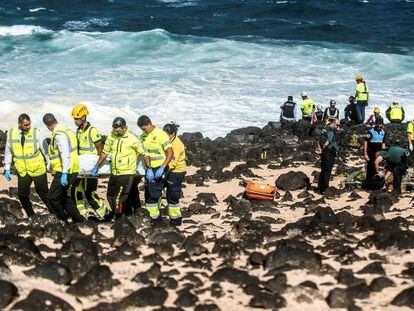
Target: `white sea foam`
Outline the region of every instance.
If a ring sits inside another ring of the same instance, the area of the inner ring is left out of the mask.
[[[0,26],[0,36],[12,36],[31,35],[37,33],[41,33],[48,32],[48,30],[44,28],[39,26],[27,25],[15,25],[11,26]]]
[[[294,42],[268,39],[255,43],[234,40],[173,35],[161,29],[138,33],[124,32],[96,33],[64,31],[56,32],[47,38],[25,37],[15,43],[0,39],[0,67],[0,96],[3,127],[13,125],[19,113],[29,111],[37,121],[45,112],[55,112],[63,122],[72,124],[70,110],[75,103],[85,100],[91,108],[91,117],[104,132],[109,132],[113,117],[122,116],[134,127],[139,114],[146,114],[153,118],[155,123],[161,125],[173,120],[181,124],[182,131],[200,131],[211,137],[223,136],[231,129],[252,125],[259,126],[278,119],[279,107],[288,95],[293,95],[298,103],[300,91],[306,90],[317,104],[328,105],[330,99],[335,99],[342,113],[348,98],[355,90],[354,76],[359,73],[363,75],[371,91],[371,98],[367,113],[371,112],[375,106],[379,106],[383,112],[394,99],[404,104],[408,117],[414,117],[413,97],[414,73],[414,55],[404,55],[362,52],[357,47],[337,44]]]

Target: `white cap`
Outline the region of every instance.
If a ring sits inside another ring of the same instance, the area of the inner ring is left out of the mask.
[[[301,91],[301,96],[303,97],[307,97],[308,96],[307,92],[303,91],[302,93]]]

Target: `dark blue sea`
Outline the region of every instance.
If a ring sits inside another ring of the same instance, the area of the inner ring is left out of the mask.
[[[231,129],[251,125],[263,126],[269,121],[278,120],[279,106],[289,94],[299,101],[300,91],[306,91],[320,105],[326,106],[330,99],[336,99],[342,109],[355,89],[354,75],[360,74],[365,78],[371,93],[370,111],[377,106],[384,110],[395,99],[405,107],[409,118],[414,117],[414,1],[201,1],[169,0],[159,1],[105,0],[87,1],[11,1],[1,0],[0,8],[0,107],[5,125],[13,125],[18,114],[23,111],[31,113],[36,123],[40,121],[43,113],[52,111],[69,123],[72,105],[81,101],[90,106],[92,120],[99,123],[103,130],[109,130],[112,118],[119,115],[134,124],[139,114],[148,114],[160,125],[173,120],[179,123],[184,131],[200,131],[212,137],[223,135]]]

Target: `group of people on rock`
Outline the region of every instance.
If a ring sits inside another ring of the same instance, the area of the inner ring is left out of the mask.
[[[368,105],[369,95],[369,91],[366,83],[359,74],[356,78],[357,87],[356,85],[355,96],[351,95],[349,98],[349,102],[344,111],[344,118],[345,120],[354,124],[362,124],[364,123],[371,126],[375,123],[375,116],[380,115],[380,110],[377,106],[374,110],[374,114],[370,116],[365,123],[365,110]],[[314,124],[322,124],[335,119],[339,119],[339,110],[336,106],[336,101],[331,99],[327,108],[323,109],[322,105],[315,106],[315,102],[309,97],[307,92],[302,92],[301,95],[302,101],[300,106],[301,114],[301,118]],[[280,106],[280,121],[292,121],[296,120],[296,108],[297,104],[293,101],[293,96],[288,96],[288,100]],[[403,107],[395,100],[385,113],[387,119],[392,123],[402,123],[405,118],[405,112]]]
[[[43,116],[43,122],[52,135],[46,140],[39,128],[32,127],[30,117],[26,114],[21,114],[18,118],[18,127],[8,130],[5,154],[5,169],[4,174],[7,180],[11,180],[11,166],[13,162],[18,185],[18,197],[27,216],[35,215],[30,197],[30,185],[34,183],[36,191],[50,213],[56,214],[61,220],[67,221],[70,217],[74,223],[90,218],[87,202],[96,214],[92,218],[101,221],[107,221],[134,213],[141,206],[138,189],[139,182],[145,176],[145,206],[152,221],[157,222],[163,219],[160,210],[163,191],[166,187],[167,211],[171,224],[180,225],[182,218],[179,202],[182,191],[182,185],[186,172],[186,158],[184,145],[177,135],[178,125],[173,123],[167,124],[161,129],[153,125],[149,117],[144,115],[138,118],[137,125],[142,131],[142,135],[137,135],[128,127],[124,118],[118,116],[113,120],[111,133],[105,140],[98,129],[88,122],[89,109],[83,104],[77,104],[72,111],[72,116],[77,127],[76,133],[59,123],[53,114],[48,113]],[[110,163],[110,171],[107,189],[107,199],[109,207],[102,201],[97,192],[99,171],[107,158]],[[80,158],[84,155],[95,155],[96,164],[89,172],[80,174]],[[52,172],[53,179],[49,187],[46,171]],[[146,171],[140,172],[136,170],[140,163]]]
[[[407,149],[397,146],[392,146],[386,149],[385,140],[386,134],[383,128],[384,120],[380,113],[380,109],[376,107],[373,113],[365,123],[369,127],[364,143],[364,158],[366,162],[366,177],[361,186],[366,189],[375,189],[384,187],[386,180],[393,174],[393,188],[396,192],[401,193],[401,182],[403,177],[410,165],[413,151],[414,129],[414,120],[408,122],[407,131],[407,138],[408,144]],[[330,100],[330,105],[323,112],[321,106],[315,107],[314,101],[308,97],[307,92],[301,92],[302,102],[300,107],[302,112],[302,119],[312,123],[324,125],[316,152],[321,156],[321,170],[318,183],[318,190],[322,195],[329,186],[329,181],[338,149],[334,133],[341,123],[339,119],[339,111],[336,107],[336,100]],[[356,78],[356,87],[355,96],[349,96],[349,103],[345,109],[345,117],[343,122],[359,125],[364,124],[365,118],[365,109],[368,105],[369,97],[369,91],[366,83],[359,74]],[[392,123],[401,124],[405,117],[405,112],[403,108],[398,102],[394,101],[391,107],[386,110],[386,117]],[[288,96],[288,101],[281,106],[280,122],[289,122],[295,120],[295,103],[292,96]],[[381,172],[380,163],[384,161],[386,162],[386,172],[384,176]]]

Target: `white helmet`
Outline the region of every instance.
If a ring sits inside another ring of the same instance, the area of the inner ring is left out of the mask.
[[[317,110],[322,110],[323,109],[322,105],[318,105],[317,108]]]
[[[302,93],[301,91],[301,96],[303,97],[307,97],[308,96],[307,92],[303,91]]]

